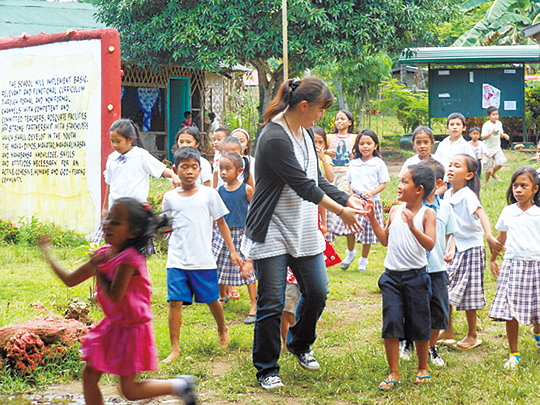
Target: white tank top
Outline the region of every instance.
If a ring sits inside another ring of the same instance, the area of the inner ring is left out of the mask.
[[[428,264],[426,251],[411,232],[407,224],[402,218],[402,213],[406,204],[402,204],[398,206],[397,211],[392,220],[389,227],[388,249],[384,264],[385,268],[396,271],[405,271],[413,269],[420,269]],[[424,233],[423,222],[423,218],[427,207],[423,206],[416,214],[413,220],[415,227]]]

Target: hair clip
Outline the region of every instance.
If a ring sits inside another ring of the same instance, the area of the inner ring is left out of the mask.
[[[142,204],[144,209],[147,211],[152,211],[152,205],[148,202],[143,202]]]
[[[299,85],[300,83],[300,79],[298,78],[294,78],[290,84],[289,87],[291,92],[295,90]]]

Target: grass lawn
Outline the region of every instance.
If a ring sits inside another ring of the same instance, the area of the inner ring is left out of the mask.
[[[508,355],[504,323],[492,322],[487,315],[495,292],[496,281],[488,269],[484,279],[488,306],[479,312],[478,329],[484,344],[468,353],[442,347],[439,352],[448,364],[443,368],[432,368],[433,384],[416,387],[413,383],[416,372],[415,362],[400,362],[402,385],[390,393],[381,393],[376,386],[387,376],[387,363],[380,333],[382,321],[380,292],[377,283],[383,264],[386,249],[376,244],[372,249],[368,272],[360,273],[353,270],[343,271],[337,266],[329,269],[330,291],[327,307],[318,328],[318,338],[313,348],[322,367],[320,372],[310,373],[300,368],[294,357],[286,353],[281,357],[281,376],[286,388],[269,393],[259,387],[251,361],[251,351],[253,327],[242,323],[250,308],[246,287],[240,288],[241,299],[227,303],[225,313],[231,336],[231,343],[228,349],[219,349],[215,324],[206,305],[185,306],[181,336],[182,358],[169,365],[162,365],[156,373],[146,373],[146,377],[167,378],[180,373],[195,374],[199,381],[201,403],[273,404],[405,404],[420,403],[453,404],[524,404],[540,401],[540,356],[535,349],[529,326],[525,325],[520,328],[521,363],[517,371],[507,371],[502,366]],[[0,325],[19,323],[42,314],[29,304],[40,301],[52,313],[61,314],[71,299],[89,300],[91,281],[69,289],[53,276],[37,249],[12,245],[0,247]],[[166,358],[170,349],[167,320],[165,255],[158,254],[148,260],[153,286],[154,323],[160,358]],[[482,201],[493,227],[505,203],[505,195],[511,175],[517,167],[532,163],[523,153],[507,152],[509,163],[501,173],[502,182],[491,182],[482,188]],[[0,392],[7,393],[27,391],[37,384],[37,390],[53,383],[66,382],[80,378],[80,363],[74,360],[60,369],[24,380],[0,372]],[[86,249],[56,249],[56,256],[68,267],[75,268],[85,260]],[[465,313],[456,313],[454,317],[457,336],[462,338],[466,331]],[[386,199],[395,200],[397,179],[394,175],[383,194]],[[152,182],[152,193],[166,191],[169,184],[166,180]],[[345,238],[341,237],[336,243],[337,251],[344,257]],[[91,317],[101,319],[103,314],[93,306]],[[104,384],[116,382],[116,376],[106,376]]]

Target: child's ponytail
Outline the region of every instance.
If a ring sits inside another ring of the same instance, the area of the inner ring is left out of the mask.
[[[158,218],[154,213],[150,204],[146,202],[142,203],[130,197],[116,199],[115,204],[121,204],[126,208],[131,229],[135,230],[139,230],[136,237],[129,239],[125,248],[133,247],[142,254],[148,255],[150,254],[148,246],[151,242],[153,236],[162,228],[168,226],[170,222],[168,218],[164,215]]]
[[[250,161],[248,157],[246,156],[244,156],[242,157],[243,161],[243,183],[247,183],[249,181],[250,173]]]
[[[466,163],[468,172],[474,173],[473,178],[467,181],[466,186],[470,188],[474,192],[480,201],[480,196],[481,182],[480,178],[478,174],[478,169],[479,165],[477,160],[469,155],[465,154],[459,154],[459,156],[463,157]]]
[[[139,129],[136,123],[130,119],[119,119],[114,122],[111,126],[109,132],[115,131],[122,136],[127,139],[133,139],[132,145],[144,148],[144,145],[140,133]]]

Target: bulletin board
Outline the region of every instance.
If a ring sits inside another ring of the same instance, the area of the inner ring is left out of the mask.
[[[17,222],[22,218],[35,218],[42,222],[55,224],[90,237],[99,227],[102,202],[105,192],[103,173],[107,157],[112,152],[108,128],[121,115],[120,101],[121,75],[120,43],[118,31],[113,29],[69,31],[62,33],[0,38],[0,147],[1,162],[0,179],[0,219]]]
[[[494,97],[499,96],[499,115],[503,117],[524,117],[525,113],[524,86],[524,67],[501,68],[429,69],[429,107],[430,117],[446,117],[453,112],[459,112],[468,117],[486,117],[486,100],[483,105],[483,97],[491,97],[491,102],[495,102]]]

